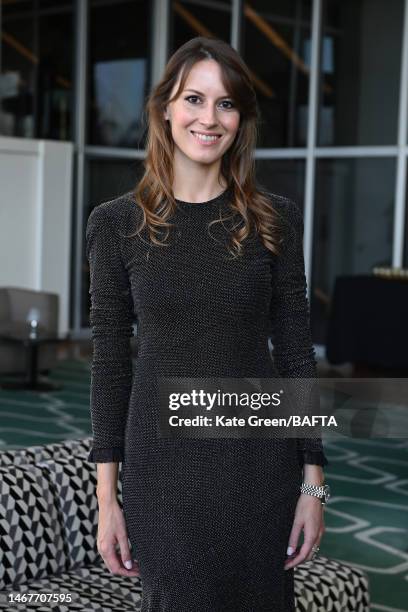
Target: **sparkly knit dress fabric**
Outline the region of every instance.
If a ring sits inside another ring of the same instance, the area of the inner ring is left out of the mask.
[[[230,189],[202,204],[177,201],[177,209],[169,221],[175,225],[166,248],[151,244],[145,227],[141,237],[132,237],[143,215],[130,192],[94,208],[88,220],[86,236],[87,257],[90,265],[91,325],[94,348],[91,375],[91,410],[94,443],[88,459],[97,462],[121,462],[123,510],[133,557],[139,562],[143,593],[141,612],[294,612],[294,569],[284,570],[286,551],[302,480],[302,463],[328,465],[321,439],[165,438],[157,433],[158,407],[157,376],[208,377],[316,377],[316,363],[311,337],[302,244],[303,221],[301,212],[292,200],[270,193],[271,205],[280,213],[285,241],[280,258],[271,253],[256,235],[251,237],[241,258],[233,260],[226,248],[229,223],[208,225],[212,221],[229,213]],[[136,357],[132,363],[130,343],[136,321]],[[268,336],[273,342],[272,358],[268,346]]]

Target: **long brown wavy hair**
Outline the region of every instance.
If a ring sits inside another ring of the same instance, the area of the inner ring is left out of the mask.
[[[143,211],[143,221],[135,234],[139,234],[146,225],[151,242],[158,246],[165,246],[172,224],[166,222],[177,207],[173,191],[173,160],[174,142],[169,124],[164,117],[165,107],[181,94],[190,71],[197,62],[211,58],[220,64],[223,84],[240,113],[240,123],[236,138],[221,160],[221,173],[231,193],[230,203],[231,219],[236,215],[239,221],[230,232],[230,243],[228,249],[234,258],[242,254],[244,240],[251,234],[252,228],[257,231],[265,247],[274,253],[278,253],[279,235],[278,226],[275,222],[278,214],[271,206],[271,200],[266,191],[256,185],[254,152],[256,145],[259,120],[260,116],[255,93],[249,70],[239,54],[227,43],[217,38],[200,36],[190,40],[180,47],[169,59],[161,79],[152,90],[147,99],[145,110],[147,121],[147,154],[143,162],[144,172],[133,192],[133,196]],[[180,77],[179,87],[171,99],[171,92]],[[164,242],[160,241],[158,234],[165,230]],[[217,223],[226,220],[220,218],[210,223]]]

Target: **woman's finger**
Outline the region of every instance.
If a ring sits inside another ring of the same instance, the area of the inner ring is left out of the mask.
[[[288,546],[287,551],[287,556],[291,558],[297,549],[298,545],[299,537],[303,526],[302,522],[298,521],[295,516],[295,519],[293,525],[289,538]]]
[[[129,570],[123,567],[121,556],[115,549],[102,557],[107,567],[111,573],[117,575],[130,577],[132,576],[136,577],[140,576],[140,569],[138,564],[133,562],[133,567]]]
[[[323,537],[325,531],[325,527],[323,523],[319,531],[319,534],[314,544],[314,546],[319,547],[320,549],[320,544]],[[312,549],[309,555],[308,556],[307,560],[312,560],[314,556],[315,552],[312,546]]]
[[[134,569],[134,565],[132,559],[127,535],[124,533],[117,537],[118,539],[120,551],[120,556],[123,566],[126,570],[130,570]]]
[[[314,539],[305,539],[300,549],[298,554],[293,558],[286,562],[284,568],[286,570],[291,568],[305,561],[309,554],[314,543]]]

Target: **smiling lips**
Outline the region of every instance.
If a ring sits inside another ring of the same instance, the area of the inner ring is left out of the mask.
[[[191,132],[196,139],[197,140],[201,143],[205,145],[211,145],[215,143],[220,139],[222,135],[208,133],[208,134],[201,132],[197,132],[191,131]]]

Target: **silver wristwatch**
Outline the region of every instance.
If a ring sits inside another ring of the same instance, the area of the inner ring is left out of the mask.
[[[326,504],[330,497],[330,488],[327,484],[320,486],[315,485],[311,484],[302,483],[300,489],[301,493],[303,493],[318,497],[323,505]]]

